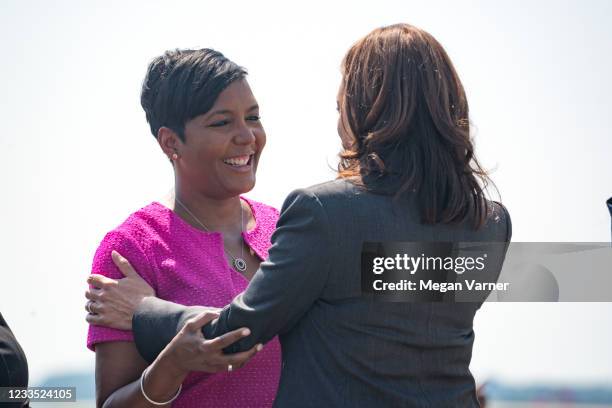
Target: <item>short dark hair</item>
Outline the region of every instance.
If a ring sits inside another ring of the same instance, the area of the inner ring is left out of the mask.
[[[170,50],[155,58],[149,65],[141,90],[141,105],[145,112],[153,136],[157,138],[158,130],[163,126],[170,128],[184,141],[184,127],[186,122],[193,118],[210,110],[220,93],[233,82],[244,78],[247,74],[247,70],[227,58],[221,53],[212,49],[205,48],[196,50]]]

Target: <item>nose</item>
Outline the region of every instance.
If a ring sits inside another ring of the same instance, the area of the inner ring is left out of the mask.
[[[245,144],[245,145],[254,143],[256,139],[255,134],[255,130],[250,127],[245,123],[241,123],[236,132],[234,139],[235,143],[240,144]]]

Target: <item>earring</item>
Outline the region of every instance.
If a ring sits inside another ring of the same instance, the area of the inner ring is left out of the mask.
[[[178,155],[177,153],[173,153],[171,157],[173,159],[171,160],[176,160],[178,159]]]

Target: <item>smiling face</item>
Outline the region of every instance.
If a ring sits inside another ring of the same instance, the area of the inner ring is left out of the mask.
[[[249,191],[255,186],[257,165],[266,141],[266,135],[260,120],[257,102],[246,80],[242,79],[234,82],[221,92],[210,110],[186,122],[184,129],[185,141],[175,138],[172,147],[180,158],[174,162],[177,177],[183,187],[191,188],[212,198],[221,199],[232,197]]]

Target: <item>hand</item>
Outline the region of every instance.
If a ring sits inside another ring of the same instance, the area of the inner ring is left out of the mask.
[[[211,312],[203,312],[188,321],[181,330],[158,356],[158,364],[163,364],[173,371],[174,375],[184,375],[191,371],[201,371],[211,373],[234,370],[240,368],[262,349],[262,345],[258,344],[247,351],[234,354],[224,354],[223,349],[244,337],[250,335],[250,329],[244,328],[235,330],[213,339],[208,340],[204,338],[201,328],[217,317],[218,314]]]
[[[88,300],[85,307],[88,312],[86,319],[88,323],[124,330],[131,330],[133,313],[144,297],[155,296],[155,291],[133,268],[128,260],[115,251],[111,251],[112,260],[126,278],[116,280],[97,274],[90,275],[87,281],[92,287],[85,292],[85,296]]]

